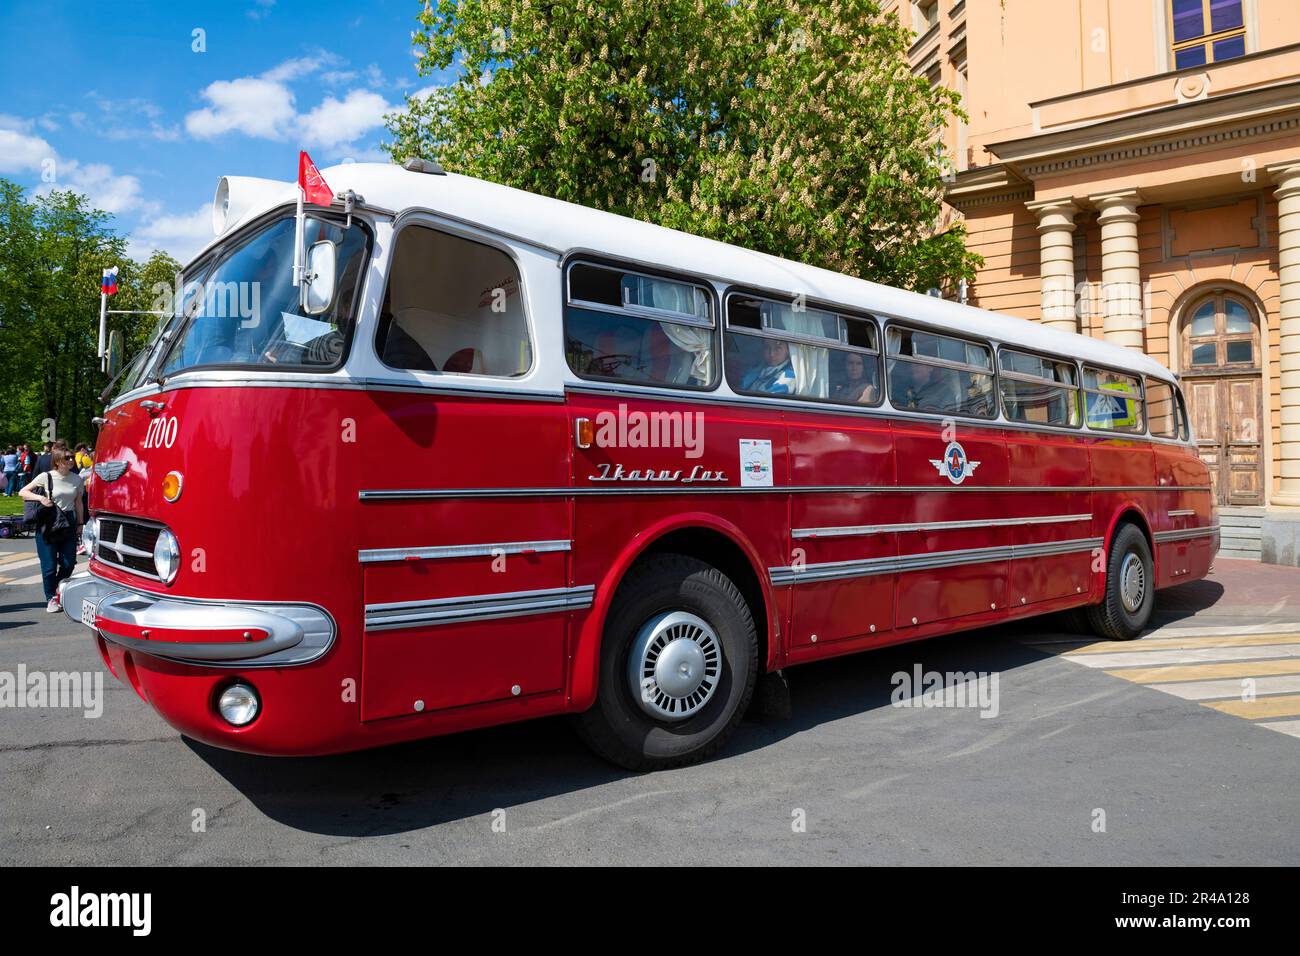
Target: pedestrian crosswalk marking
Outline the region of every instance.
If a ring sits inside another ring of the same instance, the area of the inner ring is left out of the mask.
[[[1201,705],[1221,712],[1253,720],[1266,718],[1295,717],[1300,716],[1300,694],[1260,696],[1250,700],[1238,700],[1206,702]]]
[[[1266,721],[1258,723],[1257,726],[1263,727],[1293,736],[1300,737],[1300,720],[1284,720],[1280,721]]]
[[[1127,666],[1188,664],[1196,662],[1233,661],[1257,658],[1286,658],[1300,655],[1300,644],[1240,646],[1198,647],[1186,649],[1175,649],[1127,650],[1132,645],[1117,645],[1127,649],[1105,654],[1076,655],[1069,653],[1063,655],[1066,659],[1094,668],[1104,669]]]
[[[1283,644],[1300,640],[1300,633],[1294,631],[1286,633],[1173,638],[1148,637],[1139,640],[1118,642],[1106,641],[1084,643],[1077,647],[1063,647],[1055,653],[1074,655],[1079,654],[1112,653],[1119,651],[1133,651],[1187,649],[1202,647],[1249,646],[1272,644]]]
[[[1136,667],[1106,671],[1113,676],[1119,676],[1131,681],[1147,684],[1209,680],[1223,678],[1240,678],[1273,675],[1300,674],[1300,659],[1276,659],[1226,663],[1209,663],[1189,665],[1175,665],[1144,668]]]
[[[1281,633],[1261,634],[1252,628],[1214,634],[1198,633],[1193,636],[1159,636],[1159,632],[1139,640],[1123,642],[1081,640],[1064,642],[1060,636],[1026,641],[1038,649],[1107,674],[1193,703],[1222,714],[1239,718],[1273,731],[1300,739],[1300,643],[1300,630],[1291,624],[1273,628]]]

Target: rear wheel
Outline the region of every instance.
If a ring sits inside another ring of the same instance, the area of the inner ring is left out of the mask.
[[[755,625],[745,601],[731,580],[711,565],[683,555],[654,555],[630,572],[616,594],[603,634],[598,695],[593,708],[575,718],[578,732],[599,755],[630,770],[650,770],[691,764],[712,755],[741,720],[754,690],[758,665]]]
[[[1087,609],[1088,620],[1095,633],[1110,640],[1130,640],[1138,636],[1149,621],[1154,605],[1154,567],[1150,549],[1144,534],[1135,525],[1125,523],[1117,529],[1108,555],[1105,594],[1102,602]]]

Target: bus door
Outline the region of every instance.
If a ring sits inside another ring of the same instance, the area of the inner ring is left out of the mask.
[[[518,266],[505,250],[417,223],[399,230],[375,344],[387,375],[418,386],[367,392],[373,411],[357,428],[363,469],[359,556],[365,601],[361,709],[365,721],[563,691],[568,610],[591,594],[569,586],[568,563],[571,547],[568,426],[561,394],[539,396],[513,384],[534,366]]]

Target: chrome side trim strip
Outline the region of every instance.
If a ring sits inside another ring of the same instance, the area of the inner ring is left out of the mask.
[[[448,499],[496,497],[553,497],[650,495],[655,494],[713,494],[736,493],[742,494],[867,493],[981,492],[988,493],[1069,493],[1144,491],[1174,492],[1211,491],[1210,486],[1000,486],[950,485],[790,486],[756,487],[724,486],[696,487],[680,484],[666,486],[637,486],[613,488],[577,487],[552,487],[429,489],[382,489],[360,490],[360,501]]]
[[[1197,512],[1193,509],[1181,509],[1179,510],[1172,510],[1167,512],[1168,517],[1195,516]]]
[[[504,554],[518,554],[552,552],[568,552],[571,548],[571,540],[549,540],[545,541],[488,543],[408,548],[372,549],[359,551],[359,562],[371,563],[413,560],[428,560],[484,556],[493,557]]]
[[[576,587],[465,596],[417,601],[367,605],[365,609],[365,632],[371,632],[421,626],[498,619],[591,607],[595,589],[594,585]]]
[[[1164,543],[1192,539],[1220,533],[1220,526],[1216,524],[1194,528],[1160,532],[1154,533],[1154,538],[1157,543]]]
[[[791,536],[796,539],[820,539],[857,536],[884,533],[968,529],[989,527],[991,519],[902,523],[891,524],[795,529]],[[1093,514],[1073,514],[1007,519],[998,519],[995,523],[999,526],[1014,526],[1080,522],[1092,520]]]
[[[1091,551],[1103,545],[1105,539],[1098,537],[1035,544],[1003,546],[895,556],[886,556],[867,559],[806,565],[798,569],[791,567],[768,568],[772,586],[846,579],[888,573],[935,569],[970,564],[1021,559]]]

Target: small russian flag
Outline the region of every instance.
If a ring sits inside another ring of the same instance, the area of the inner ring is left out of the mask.
[[[118,290],[117,282],[118,270],[116,266],[103,271],[101,290],[102,294],[107,295],[114,295]]]

